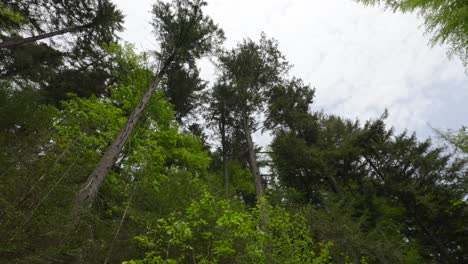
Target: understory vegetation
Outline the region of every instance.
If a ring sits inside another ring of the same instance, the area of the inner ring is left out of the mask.
[[[386,124],[387,112],[370,120],[350,120],[339,116],[311,110],[316,94],[315,88],[290,73],[292,66],[278,47],[278,42],[262,33],[257,39],[241,39],[233,49],[222,47],[225,36],[219,25],[203,12],[207,3],[201,0],[156,1],[152,11],[155,36],[159,45],[157,50],[140,52],[117,38],[116,33],[122,29],[123,15],[110,0],[45,1],[25,0],[5,0],[0,3],[0,263],[282,263],[468,263],[468,133],[466,127],[448,131],[435,130],[433,139],[422,140],[410,132],[397,133]],[[420,10],[432,30],[436,31],[435,42],[446,40],[454,45],[453,52],[467,58],[467,3],[462,1],[433,1],[437,6],[421,1],[382,1],[402,11]],[[200,77],[199,60],[208,57],[215,63],[217,80],[210,83]],[[273,140],[266,146],[257,145],[255,135],[259,131],[271,133]],[[458,10],[451,21],[444,10],[450,6]],[[380,1],[361,1],[371,5]]]

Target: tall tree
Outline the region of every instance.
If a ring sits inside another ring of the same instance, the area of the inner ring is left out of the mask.
[[[301,113],[297,111],[294,116],[285,120],[290,124],[284,127],[279,126],[275,131],[275,136],[271,145],[273,162],[281,183],[300,192],[307,203],[320,205],[323,198],[323,191],[339,193],[363,172],[360,168],[360,157],[356,154],[357,148],[353,142],[353,138],[359,130],[358,124],[332,115],[326,115],[319,113]],[[289,116],[296,111],[287,110]]]
[[[83,188],[79,191],[77,203],[82,205],[87,203],[91,203],[96,197],[101,186],[130,136],[132,132],[135,128],[141,115],[149,105],[152,95],[159,86],[161,80],[165,75],[171,64],[175,62],[181,63],[194,64],[194,61],[217,47],[223,39],[223,32],[213,23],[212,19],[203,14],[202,8],[207,4],[203,1],[176,0],[171,3],[167,3],[160,1],[155,4],[153,11],[155,17],[153,25],[155,26],[157,38],[160,42],[161,49],[157,54],[160,65],[151,85],[143,95],[141,100],[132,112],[116,138],[106,151],[94,170],[88,177]]]
[[[230,113],[231,107],[228,105],[233,91],[225,82],[220,81],[209,91],[211,91],[208,97],[209,103],[208,114],[205,116],[212,126],[216,129],[220,136],[221,144],[222,168],[225,193],[225,197],[229,197],[229,183],[228,164],[229,160],[228,153],[230,131],[234,127],[233,118]]]
[[[409,137],[406,132],[399,135],[394,135],[393,130],[386,130],[382,120],[377,120],[366,124],[362,136],[357,138],[364,150],[361,154],[369,167],[369,177],[377,184],[381,186],[384,193],[388,198],[393,197],[407,211],[407,229],[405,233],[409,238],[417,240],[420,245],[421,254],[427,258],[446,263],[462,263],[466,261],[465,245],[468,241],[464,238],[467,231],[459,221],[460,217],[466,213],[467,205],[463,200],[467,192],[465,178],[467,174],[466,160],[451,160],[450,155],[446,154],[442,148],[436,148],[432,146],[430,140],[419,142],[414,134]]]
[[[257,199],[261,199],[264,195],[263,184],[259,169],[256,153],[256,148],[252,136],[259,124],[254,116],[264,109],[266,102],[266,97],[267,91],[273,88],[283,77],[287,73],[289,66],[284,57],[278,49],[278,45],[274,40],[266,38],[263,33],[258,44],[251,40],[245,40],[236,47],[220,56],[220,64],[222,76],[224,84],[227,88],[232,89],[230,98],[226,98],[230,107],[229,111],[235,120],[235,125],[242,131],[247,147],[248,161],[251,172],[254,178]]]

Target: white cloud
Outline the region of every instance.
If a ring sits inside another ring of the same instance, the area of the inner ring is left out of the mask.
[[[234,1],[220,0],[211,0],[207,9],[208,14],[225,30],[227,38],[226,47],[232,47],[239,41],[246,37],[257,39],[262,31],[279,41],[280,47],[294,67],[292,73],[317,87],[316,110],[321,109],[351,118],[365,119],[379,116],[387,107],[390,112],[389,123],[400,131],[406,128],[411,131],[415,130],[425,136],[430,133],[427,122],[437,127],[457,127],[467,123],[468,105],[462,102],[468,102],[468,78],[458,59],[448,60],[446,56],[446,47],[437,46],[432,48],[428,46],[429,36],[424,36],[424,28],[420,26],[422,21],[414,14],[395,14],[378,7],[366,7],[349,0],[238,0]],[[151,19],[151,0],[139,0],[137,6],[134,0],[115,0],[126,15],[126,22],[127,31],[121,36],[141,49],[152,49],[155,45],[149,23]],[[203,76],[210,80],[214,79],[213,69],[204,63]]]

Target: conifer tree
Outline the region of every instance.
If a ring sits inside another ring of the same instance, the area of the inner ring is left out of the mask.
[[[392,129],[386,131],[384,122],[380,119],[366,124],[362,135],[357,138],[362,148],[361,154],[369,167],[369,175],[375,183],[380,185],[387,197],[394,197],[402,207],[406,210],[408,222],[407,236],[418,240],[421,245],[420,253],[428,259],[435,259],[440,262],[447,263],[462,263],[467,260],[465,251],[467,240],[461,237],[466,237],[466,229],[462,228],[458,219],[466,212],[468,204],[462,201],[467,192],[464,180],[467,174],[466,160],[460,159],[451,160],[450,155],[444,153],[444,148],[433,147],[430,140],[419,142],[414,133],[410,136],[405,132],[396,136]]]
[[[254,178],[257,199],[261,199],[264,194],[263,182],[260,173],[256,153],[256,148],[252,138],[253,134],[259,125],[254,118],[256,114],[264,109],[266,102],[265,96],[268,90],[278,83],[287,71],[289,67],[283,56],[277,48],[277,44],[274,40],[268,39],[263,34],[258,44],[250,40],[246,40],[238,45],[237,48],[227,52],[220,57],[221,69],[222,74],[227,86],[232,90],[228,105],[233,107],[229,111],[234,117],[236,126],[242,131],[247,147],[248,161],[250,169]]]
[[[23,36],[18,32],[14,31],[10,36],[6,35],[2,35],[3,42],[0,43],[0,48],[14,48],[24,44],[41,40],[68,33],[78,33],[80,41],[85,42],[92,40],[96,43],[111,41],[114,36],[114,31],[123,29],[121,25],[123,17],[120,11],[116,9],[114,5],[107,0],[89,0],[67,1],[35,1],[27,0],[23,1],[5,0],[3,3],[4,7],[24,17],[22,27],[26,28],[30,36]]]
[[[225,82],[219,81],[212,88],[208,97],[209,103],[208,113],[205,116],[210,123],[210,125],[216,129],[220,136],[221,148],[223,179],[225,192],[225,196],[229,198],[229,183],[228,164],[229,160],[228,153],[229,143],[232,131],[235,127],[233,117],[230,112],[234,107],[229,105],[233,90]]]
[[[141,100],[132,112],[114,141],[109,147],[104,154],[94,170],[88,177],[83,187],[79,192],[77,200],[78,204],[82,205],[93,202],[97,195],[101,186],[130,136],[136,126],[141,115],[149,105],[152,95],[158,88],[162,79],[166,74],[171,65],[175,63],[185,63],[190,65],[194,65],[195,60],[206,54],[216,48],[223,39],[223,33],[214,23],[210,18],[203,14],[202,8],[207,4],[203,1],[199,0],[193,2],[186,0],[176,0],[171,3],[167,3],[160,1],[154,6],[153,13],[155,17],[153,24],[156,30],[157,38],[160,42],[161,49],[157,54],[160,65],[150,86],[143,96]]]
[[[116,31],[122,30],[123,17],[113,4],[107,0],[49,1],[12,1],[8,0],[3,2],[1,8],[5,14],[10,14],[9,23],[0,26],[0,38],[2,42],[0,47],[0,78],[7,86],[23,88],[29,85],[35,86],[38,94],[38,101],[58,105],[61,100],[67,99],[69,92],[80,96],[101,95],[105,93],[106,86],[116,81],[110,73],[115,65],[110,64],[110,55],[105,48],[111,43],[117,41]],[[59,35],[61,37],[51,38]],[[66,32],[71,34],[62,34]]]

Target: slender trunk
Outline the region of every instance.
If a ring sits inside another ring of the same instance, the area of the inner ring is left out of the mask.
[[[340,193],[342,192],[341,188],[338,183],[336,179],[333,175],[327,175],[327,176],[332,184],[333,188],[335,192],[336,193]]]
[[[29,37],[20,39],[10,40],[5,41],[0,43],[0,48],[14,48],[21,45],[52,37],[63,34],[68,33],[84,30],[84,29],[92,27],[95,23],[89,23],[84,25],[72,27],[67,28],[51,32],[46,33],[36,36]]]
[[[250,126],[247,115],[244,115],[244,130],[247,143],[249,159],[250,168],[253,175],[254,179],[255,186],[257,199],[258,199],[262,198],[264,194],[262,180],[259,171],[256,155],[255,151],[255,147],[253,143]]]
[[[224,116],[224,113],[222,113],[220,129],[221,134],[222,148],[223,169],[224,186],[225,190],[225,195],[227,199],[229,196],[229,184],[228,167],[227,169],[228,162],[226,150],[226,127],[225,129],[226,124]]]
[[[155,77],[149,88],[131,114],[126,123],[122,128],[114,141],[107,150],[92,173],[88,177],[84,185],[84,188],[79,191],[76,201],[78,205],[83,205],[87,203],[92,203],[97,196],[99,189],[107,176],[110,170],[118,158],[124,146],[127,142],[133,130],[134,130],[141,115],[145,110],[149,104],[152,95],[156,89],[163,75],[171,60],[172,56],[165,62],[163,67]]]
[[[256,156],[255,147],[252,139],[251,130],[248,117],[245,113],[243,119],[244,126],[244,130],[248,148],[249,162],[252,175],[253,174],[256,193],[257,202],[259,203],[260,210],[261,226],[266,227],[268,219],[268,215],[266,202],[263,198],[264,194],[262,179],[259,170]]]
[[[224,182],[225,194],[227,199],[229,196],[229,183],[228,166],[228,159],[225,152],[224,154],[223,152],[223,168]],[[224,147],[222,148],[224,149]],[[224,152],[224,150],[222,151]]]

